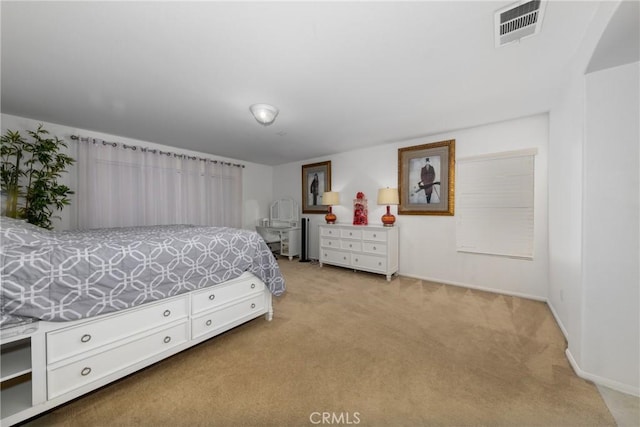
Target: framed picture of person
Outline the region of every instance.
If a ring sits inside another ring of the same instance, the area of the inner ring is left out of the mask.
[[[398,209],[398,215],[454,215],[455,140],[448,140],[439,142],[403,148],[398,149],[398,179],[400,202]]]
[[[302,165],[302,213],[328,213],[328,205],[324,205],[322,198],[323,193],[331,190],[331,161],[327,161],[312,164]]]

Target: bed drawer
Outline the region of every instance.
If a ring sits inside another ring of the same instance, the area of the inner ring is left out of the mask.
[[[47,363],[51,364],[80,353],[88,351],[110,343],[125,337],[187,317],[188,313],[188,295],[150,304],[147,308],[138,307],[132,310],[127,310],[99,319],[84,322],[78,325],[61,330],[47,333]]]
[[[139,334],[127,340],[123,340],[122,344],[114,343],[112,348],[94,355],[65,365],[49,368],[47,375],[47,386],[48,400],[105,377],[127,367],[170,349],[188,340],[188,320],[184,318],[182,322],[147,335]]]
[[[214,286],[192,294],[192,314],[197,314],[227,303],[237,299],[242,298],[255,293],[262,295],[265,289],[265,285],[260,280],[253,278],[232,283],[228,285]]]
[[[197,317],[193,318],[191,327],[193,340],[201,336],[215,332],[220,333],[236,325],[234,322],[244,318],[250,319],[265,311],[265,294],[260,294],[223,308],[205,313]]]

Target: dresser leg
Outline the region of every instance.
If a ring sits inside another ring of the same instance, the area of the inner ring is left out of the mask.
[[[273,317],[273,308],[271,307],[269,307],[269,309],[267,313],[265,315],[266,320],[268,321],[272,321]]]
[[[386,275],[387,281],[390,282],[392,277],[392,275]]]

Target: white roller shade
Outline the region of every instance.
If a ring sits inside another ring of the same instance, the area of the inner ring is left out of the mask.
[[[457,250],[461,252],[470,252],[533,259],[534,221],[534,165],[535,149],[515,152],[501,153],[457,160],[456,183],[456,218]]]

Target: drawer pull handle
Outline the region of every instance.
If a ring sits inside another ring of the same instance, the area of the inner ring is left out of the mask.
[[[215,298],[215,294],[211,294],[210,296],[209,294],[209,300],[214,300]]]
[[[253,283],[251,285],[251,289],[254,289],[256,285]]]
[[[164,311],[163,314],[164,317],[169,317],[171,315],[171,311],[167,309],[167,310]]]
[[[355,262],[358,262],[358,258],[355,258]]]
[[[171,337],[170,336],[166,336],[163,341],[165,342],[163,343],[169,343],[171,341]]]
[[[328,245],[331,245],[331,242],[328,242]]]
[[[211,326],[212,322],[211,320],[207,320],[206,322],[206,326]]]
[[[374,251],[378,249],[374,246],[373,249]]]
[[[251,306],[252,309],[255,308],[256,304],[255,306],[255,303],[252,303]]]
[[[352,233],[350,231],[349,235],[352,236]]]
[[[378,236],[374,233],[373,236],[375,238]]]
[[[347,256],[343,257],[344,260],[348,259],[345,257]]]
[[[81,342],[84,343],[89,342],[91,339],[92,338],[91,335],[87,334],[86,334],[81,337]]]
[[[379,262],[378,265],[381,266],[382,264],[383,263]]]
[[[91,369],[90,367],[86,367],[81,370],[81,374],[82,376],[86,376],[90,374],[91,373]]]

